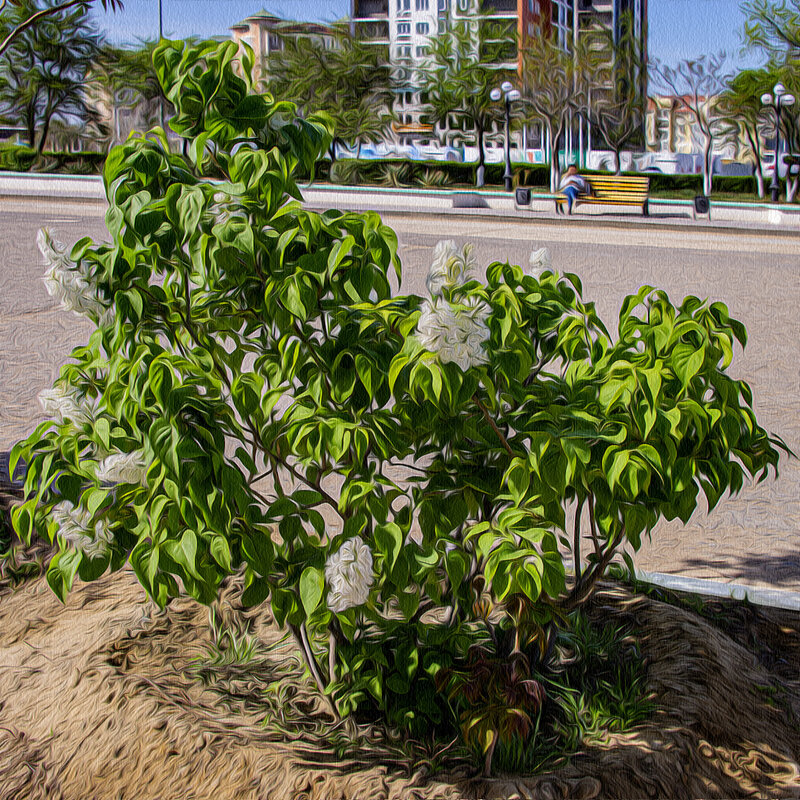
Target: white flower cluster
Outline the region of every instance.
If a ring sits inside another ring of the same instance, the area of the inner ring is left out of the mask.
[[[43,228],[38,232],[37,243],[46,263],[47,268],[43,279],[49,294],[60,302],[64,310],[70,310],[80,315],[88,315],[97,320],[99,325],[108,325],[113,319],[113,309],[109,308],[99,297],[97,287],[88,272],[72,262],[67,253],[65,245],[54,239],[49,231]]]
[[[78,391],[72,388],[66,391],[58,386],[51,389],[44,390],[37,395],[40,404],[47,415],[51,417],[59,424],[67,420],[75,424],[81,424],[93,421],[95,411],[86,398],[79,395]]]
[[[443,288],[455,289],[467,282],[477,277],[477,263],[472,253],[473,248],[471,244],[466,244],[460,252],[453,240],[440,240],[435,247],[433,260],[426,283],[429,293],[434,297],[442,294]]]
[[[101,483],[114,484],[121,483],[146,485],[146,472],[150,466],[141,449],[130,453],[114,453],[103,458],[98,464],[96,471],[96,477]]]
[[[457,304],[450,303],[440,298],[425,301],[417,327],[417,334],[424,347],[437,355],[443,363],[454,362],[465,372],[472,367],[488,363],[488,356],[483,347],[483,343],[488,341],[490,334],[486,321],[490,311],[488,306],[476,298],[467,298],[463,303]]]
[[[330,587],[327,602],[329,609],[334,612],[340,613],[352,607],[362,605],[367,601],[373,582],[373,558],[369,547],[357,536],[345,542],[337,552],[330,555],[326,563],[325,578]]]
[[[550,252],[548,248],[543,247],[535,251],[532,251],[530,255],[530,264],[533,269],[533,276],[538,277],[542,272],[552,270],[552,261]]]
[[[472,255],[472,245],[466,244],[460,253],[452,239],[438,242],[434,251],[434,257],[426,284],[433,297],[423,303],[416,331],[418,337],[425,349],[436,354],[443,363],[454,362],[464,371],[489,361],[483,346],[489,339],[490,333],[487,322],[491,309],[485,302],[475,297],[458,298],[459,288],[477,274],[477,265]],[[450,298],[446,299],[443,295],[444,288],[450,289]]]
[[[75,507],[70,501],[62,501],[52,509],[51,516],[59,528],[59,535],[78,550],[91,558],[101,557],[107,553],[114,539],[113,534],[107,522],[100,520],[95,523],[94,530],[90,530],[91,514],[85,509]]]

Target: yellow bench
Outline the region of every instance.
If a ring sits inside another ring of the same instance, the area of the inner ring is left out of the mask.
[[[579,194],[573,206],[585,204],[628,205],[641,207],[643,216],[649,216],[648,194],[649,184],[649,178],[642,176],[608,176],[593,175],[584,177],[592,187],[592,195]],[[555,197],[556,211],[560,211],[560,206],[566,203],[567,199],[563,194]]]

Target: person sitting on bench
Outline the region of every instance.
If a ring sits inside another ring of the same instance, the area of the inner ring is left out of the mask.
[[[572,208],[575,201],[579,194],[591,194],[591,186],[587,180],[578,174],[577,167],[572,163],[568,168],[561,181],[558,189],[566,196],[568,208],[568,214],[572,215]],[[560,203],[556,206],[560,210]]]

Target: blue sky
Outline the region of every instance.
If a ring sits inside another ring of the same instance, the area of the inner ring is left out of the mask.
[[[668,64],[707,53],[726,49],[732,67],[758,66],[762,60],[757,53],[740,54],[744,17],[739,6],[739,0],[649,0],[649,55]],[[225,35],[232,24],[263,8],[284,18],[318,21],[332,21],[348,14],[350,6],[349,0],[162,0],[165,36],[177,38],[193,35],[204,36]],[[92,13],[111,41],[116,43],[135,42],[137,38],[156,38],[158,33],[158,0],[125,0],[125,11],[116,13],[104,12],[98,2]]]

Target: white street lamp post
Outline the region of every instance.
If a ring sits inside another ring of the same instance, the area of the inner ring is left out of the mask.
[[[512,189],[512,176],[510,156],[510,103],[519,100],[521,96],[519,91],[514,89],[511,83],[507,81],[502,84],[500,88],[496,88],[491,91],[490,96],[493,101],[499,101],[504,95],[505,101],[505,168],[504,177],[505,191],[510,192]]]
[[[781,112],[781,108],[793,105],[795,101],[795,97],[791,94],[787,93],[784,86],[779,82],[773,89],[773,94],[766,93],[761,96],[761,101],[764,106],[774,109],[776,116],[776,124],[775,155],[772,179],[770,185],[772,202],[776,204],[779,200],[779,155]]]

